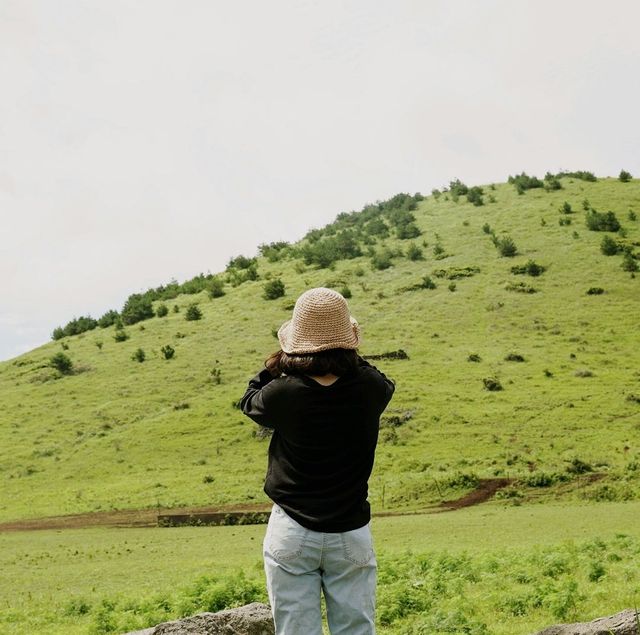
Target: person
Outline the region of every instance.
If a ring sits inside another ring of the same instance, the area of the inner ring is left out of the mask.
[[[303,293],[295,303],[292,319],[283,324],[277,333],[281,349],[266,360],[264,369],[251,379],[240,404],[242,411],[255,422],[272,430],[264,490],[274,503],[263,542],[263,552],[268,594],[273,614],[276,635],[322,635],[321,597],[324,593],[330,635],[369,635],[375,632],[375,591],[377,567],[370,529],[370,505],[367,499],[369,478],[373,467],[380,417],[394,393],[395,383],[357,354],[361,331],[341,293],[325,288],[314,288]]]

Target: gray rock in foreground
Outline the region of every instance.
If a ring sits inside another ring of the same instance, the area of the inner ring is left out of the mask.
[[[534,635],[640,635],[637,624],[636,614],[635,610],[629,609],[612,616],[600,618],[587,623],[564,624],[552,626]]]
[[[274,635],[274,626],[270,607],[261,603],[252,603],[246,606],[214,613],[206,612],[182,619],[160,624],[151,629],[147,629],[137,632],[141,635]]]

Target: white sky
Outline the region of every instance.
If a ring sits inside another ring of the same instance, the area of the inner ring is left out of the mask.
[[[110,308],[120,309],[129,294],[176,279],[182,281],[201,272],[222,270],[231,256],[255,254],[259,243],[300,238],[309,228],[329,223],[336,215],[403,191],[428,193],[457,176],[470,185],[501,181],[522,170],[542,176],[547,170],[584,169],[615,177],[622,168],[640,176],[640,4],[635,0],[322,0],[242,0],[0,0],[0,273],[0,359],[10,358],[47,341],[53,328],[88,312],[96,318]]]

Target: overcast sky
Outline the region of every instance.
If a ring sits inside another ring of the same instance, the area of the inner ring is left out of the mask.
[[[588,169],[601,176],[618,174],[621,168],[640,176],[640,4],[635,0],[390,0],[254,1],[185,0],[0,0],[0,271],[0,359],[8,359],[48,341],[53,328],[77,316],[119,309],[129,294],[176,279],[182,281],[201,272],[220,272],[232,255],[253,255],[261,242],[298,239],[310,228],[324,225],[340,213],[403,191],[427,193],[457,177],[472,185],[501,181],[522,170],[542,176],[546,171]]]

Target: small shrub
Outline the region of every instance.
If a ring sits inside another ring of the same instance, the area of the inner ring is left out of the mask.
[[[505,361],[522,362],[526,361],[525,360],[525,359],[521,354],[517,353],[509,353],[509,354],[505,356]]]
[[[432,252],[433,250],[433,255],[437,258],[445,254],[445,250],[441,243],[437,242],[434,246]]]
[[[420,285],[421,288],[426,289],[436,289],[437,287],[436,283],[432,280],[430,276],[426,275],[423,278],[422,282]]]
[[[498,239],[497,240],[496,246],[501,256],[506,257],[514,257],[518,252],[517,248],[513,239],[509,236],[505,236]]]
[[[272,280],[267,281],[263,286],[263,298],[267,300],[272,300],[276,299],[285,295],[285,286],[281,279],[277,278]]]
[[[571,218],[563,217],[559,217],[558,222],[559,226],[568,226],[572,224],[572,220]]]
[[[561,207],[560,211],[565,214],[569,214],[573,213],[573,211],[571,206],[566,200]]]
[[[173,409],[177,411],[181,410],[185,410],[190,408],[190,404],[187,402],[180,402],[173,405]]]
[[[179,313],[180,312],[180,308],[179,305],[175,304],[174,304],[173,308],[173,312],[175,313]]]
[[[629,210],[628,215],[628,220],[633,222],[637,220],[637,216],[636,214],[633,210]]]
[[[589,295],[600,295],[604,293],[605,291],[603,288],[599,287],[592,287],[587,290],[586,294]]]
[[[140,363],[144,362],[146,358],[146,354],[142,348],[138,348],[132,355],[132,360]]]
[[[165,360],[173,359],[175,354],[175,350],[170,344],[166,345],[161,348],[161,352]]]
[[[505,290],[510,291],[521,293],[532,294],[537,292],[537,289],[533,287],[522,282],[514,283],[510,282],[505,286]]]
[[[532,260],[528,260],[524,265],[518,265],[511,267],[511,273],[518,275],[528,275],[533,277],[537,277],[541,275],[546,269],[545,267],[539,264]]]
[[[130,337],[128,333],[122,329],[119,329],[114,332],[114,338],[115,342],[123,342],[129,339],[129,337]]]
[[[73,368],[73,364],[70,358],[65,354],[61,352],[58,352],[50,358],[49,365],[57,370],[63,374],[70,374]]]
[[[590,210],[591,206],[589,201],[587,200],[589,199],[584,199],[582,203],[583,210],[586,211]]]
[[[204,484],[206,484],[213,483],[215,480],[214,476],[208,474],[204,476],[202,480]]]
[[[352,293],[349,287],[345,285],[340,289],[340,293],[345,299],[349,299],[352,297]]]
[[[168,315],[169,310],[166,304],[162,303],[157,307],[156,312],[156,316],[160,318]]]
[[[453,282],[450,282],[448,286],[448,290],[451,292],[455,292],[456,290],[456,283],[452,281]]]
[[[583,461],[575,456],[570,462],[565,471],[570,474],[577,475],[593,472],[593,467],[588,463]]]
[[[466,196],[467,196],[467,201],[471,203],[475,206],[480,206],[484,205],[484,201],[482,197],[483,193],[483,189],[479,186],[475,186],[468,189]]]
[[[500,382],[497,378],[483,378],[484,389],[490,391],[502,391],[503,388]]]
[[[387,249],[381,251],[375,252],[371,258],[371,264],[374,270],[383,270],[387,269],[392,266],[391,256]]]
[[[414,243],[413,243],[408,246],[406,254],[407,258],[412,261],[424,260],[423,252],[421,248]]]
[[[210,379],[214,384],[219,385],[221,382],[221,371],[222,370],[217,367],[213,367],[210,371]]]
[[[185,320],[190,321],[196,321],[202,319],[202,312],[199,308],[197,304],[193,303],[188,306],[185,315]]]
[[[632,176],[629,172],[625,170],[621,170],[620,174],[619,172],[618,180],[624,183],[631,181],[632,177]]]
[[[483,232],[486,234],[491,234],[492,232],[492,230],[489,224],[490,223],[484,223],[482,227]]]
[[[623,258],[623,261],[621,266],[624,271],[631,272],[637,272],[639,269],[638,263],[630,251],[625,251]]]
[[[617,242],[610,236],[607,234],[603,236],[600,246],[600,249],[603,254],[609,256],[615,255],[619,252],[620,248]]]
[[[603,213],[598,212],[592,209],[585,215],[585,220],[587,228],[592,231],[603,231],[616,232],[620,230],[621,226],[614,212],[610,211]]]
[[[209,284],[208,294],[211,299],[219,298],[225,295],[224,287],[224,283],[222,279],[218,277],[213,277]]]
[[[103,342],[101,341],[96,341],[95,343],[96,347],[100,350],[102,350],[103,344]]]
[[[574,376],[581,378],[587,378],[592,377],[595,375],[594,374],[591,370],[587,369],[578,369],[574,372]]]
[[[481,361],[481,356],[475,353],[471,353],[467,358],[467,361],[477,363]]]

